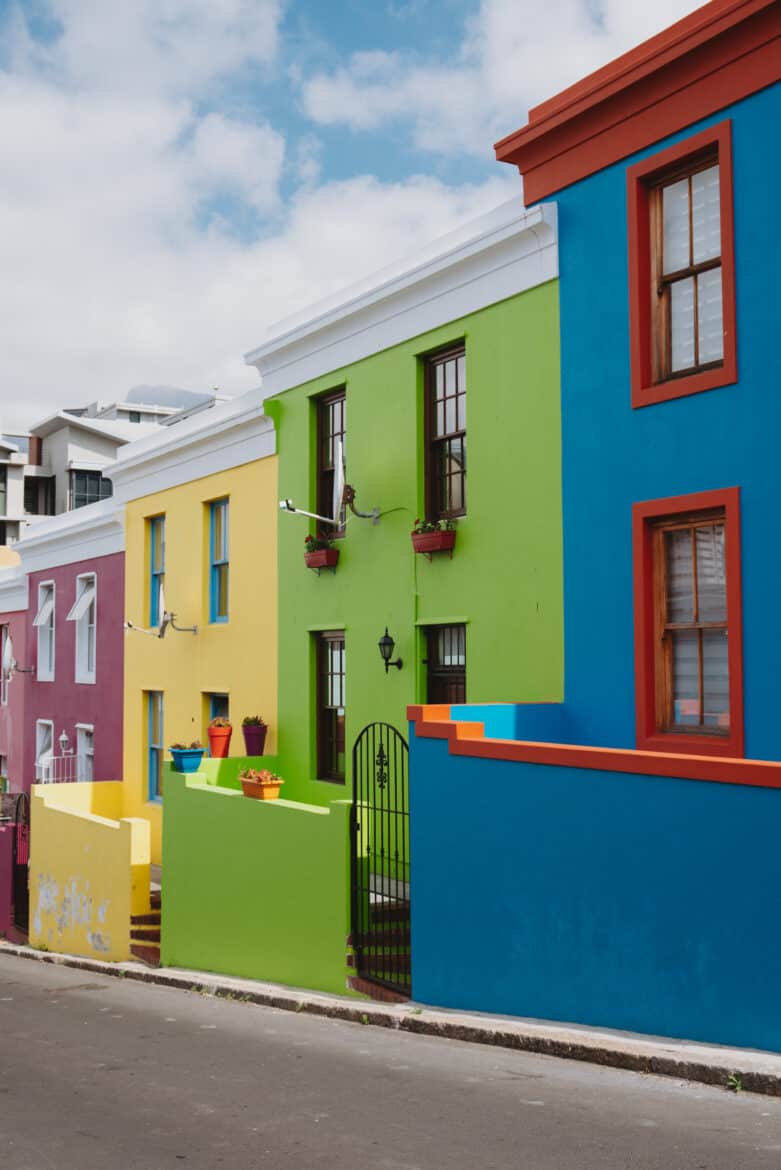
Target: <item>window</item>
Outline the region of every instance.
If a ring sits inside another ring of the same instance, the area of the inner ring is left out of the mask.
[[[38,681],[53,681],[55,676],[55,586],[53,582],[45,582],[38,585],[38,608],[33,624],[37,631],[37,667],[36,676]]]
[[[25,477],[24,482],[24,512],[30,515],[37,515],[39,511],[39,482],[37,478],[31,477]]]
[[[76,509],[112,496],[112,484],[110,480],[103,477],[99,471],[70,470],[70,480],[71,510]]]
[[[7,466],[4,464],[0,464],[0,515],[6,515],[7,511]]]
[[[141,412],[130,410],[128,417],[129,422],[134,423],[141,423]]]
[[[149,626],[154,627],[159,626],[163,616],[164,606],[165,546],[165,516],[161,515],[148,519],[150,580],[149,585]]]
[[[430,521],[466,515],[466,377],[464,348],[460,347],[427,359],[425,368],[426,420],[426,515]]]
[[[0,754],[0,793],[4,793],[8,791],[8,756]]]
[[[86,574],[76,578],[76,600],[65,620],[76,623],[75,646],[75,683],[93,684],[96,680],[96,575]]]
[[[8,646],[10,641],[10,633],[8,624],[2,624],[0,627],[0,705],[5,706],[8,704],[8,694],[9,672],[6,665],[6,660],[9,654]]]
[[[628,168],[631,359],[633,406],[641,406],[725,385],[737,380],[730,122],[726,122]]]
[[[228,620],[229,586],[229,503],[227,498],[210,503],[210,622],[224,622]]]
[[[343,463],[345,458],[346,430],[346,391],[342,389],[316,399],[317,411],[318,450],[317,467],[317,500],[315,509],[321,516],[330,517],[334,515],[334,504],[333,495],[338,446],[341,442]],[[329,535],[338,537],[344,535],[346,528],[346,508],[341,508],[339,528],[329,531]]]
[[[329,631],[317,635],[318,710],[317,721],[318,778],[341,783],[345,782],[345,639],[343,631]]]
[[[207,695],[208,703],[209,719],[222,718],[229,718],[229,696],[224,693],[211,693]]]
[[[76,724],[77,738],[77,781],[84,782],[92,782],[94,778],[94,730],[92,725],[82,724]]]
[[[162,798],[162,773],[163,751],[163,692],[146,692],[147,720],[147,775],[149,800],[158,800]]]
[[[433,704],[453,704],[466,702],[466,627],[460,624],[430,627],[427,631],[427,702]]]
[[[696,754],[743,755],[739,502],[738,488],[636,505],[634,511],[637,731],[637,747]]]
[[[36,781],[42,783],[52,782],[53,777],[54,724],[52,720],[36,720]]]

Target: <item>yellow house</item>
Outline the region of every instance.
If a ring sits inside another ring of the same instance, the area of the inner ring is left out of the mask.
[[[111,472],[116,494],[126,507],[125,609],[124,718],[123,815],[149,820],[152,864],[161,863],[162,765],[171,743],[207,742],[207,724],[214,715],[229,715],[233,728],[230,755],[245,755],[241,726],[243,716],[260,714],[269,725],[266,753],[273,754],[276,746],[277,644],[277,466],[274,425],[263,413],[260,391],[193,415],[123,449]]]

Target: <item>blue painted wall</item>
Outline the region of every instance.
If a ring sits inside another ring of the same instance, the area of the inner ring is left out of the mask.
[[[597,772],[449,756],[445,741],[418,739],[410,729],[410,778],[413,990],[416,1000],[457,1008],[513,1014],[781,1051],[781,1013],[777,1007],[781,976],[781,932],[778,928],[781,850],[777,847],[781,792],[741,786]]]
[[[778,681],[781,658],[781,633],[775,621],[781,577],[781,540],[777,539],[781,418],[781,311],[778,194],[781,189],[781,152],[767,149],[781,126],[781,86],[760,93],[552,197],[559,203],[562,393],[565,620],[565,685],[564,740],[606,746],[635,747],[635,726],[631,508],[636,501],[739,485],[741,492],[746,756],[779,759]],[[630,400],[626,169],[630,163],[728,117],[732,119],[733,145],[739,383],[733,386],[632,411]],[[548,738],[549,716],[538,727],[538,739]]]

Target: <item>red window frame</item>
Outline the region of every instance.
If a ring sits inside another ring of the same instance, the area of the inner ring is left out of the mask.
[[[737,362],[731,121],[727,120],[630,166],[627,171],[631,394],[632,408],[638,408],[732,384],[737,381]],[[722,305],[724,336],[724,356],[720,366],[662,380],[654,380],[653,357],[654,344],[653,279],[653,249],[651,211],[652,194],[664,172],[673,170],[714,148],[718,152],[721,226]]]
[[[740,506],[740,488],[724,489],[638,503],[633,506],[634,617],[635,625],[636,748],[640,750],[744,758]],[[730,730],[728,735],[720,737],[659,730],[657,724],[656,694],[657,648],[655,641],[655,615],[653,538],[655,525],[666,518],[700,512],[711,512],[717,509],[723,510],[725,519],[728,656],[730,695]]]

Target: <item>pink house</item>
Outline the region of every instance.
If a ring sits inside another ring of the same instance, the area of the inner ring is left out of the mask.
[[[6,684],[9,696],[5,731],[9,754],[8,777],[11,791],[28,791],[33,783],[63,780],[117,780],[122,778],[122,747],[124,579],[123,515],[110,499],[36,523],[16,547],[27,586],[27,605],[24,614],[7,615],[16,666]],[[0,754],[4,727],[0,721]]]
[[[0,669],[0,789],[17,792],[22,790],[22,778],[30,771],[25,757],[24,712],[29,675],[12,671],[10,665],[13,660],[23,667],[27,654],[28,594],[26,577],[19,567],[0,569],[0,661],[3,665]]]

